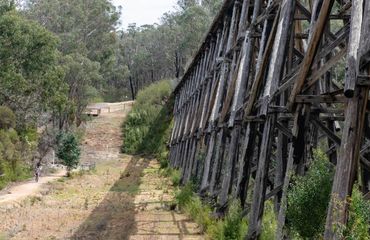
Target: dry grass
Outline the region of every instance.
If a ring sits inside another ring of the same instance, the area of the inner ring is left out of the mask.
[[[114,114],[109,116],[102,116],[90,122],[86,129],[83,161],[97,161],[96,171],[76,174],[71,178],[65,178],[47,185],[42,195],[30,198],[23,202],[9,207],[0,205],[0,218],[3,222],[0,226],[0,239],[5,238],[30,240],[35,239],[163,239],[204,239],[199,234],[199,228],[185,216],[166,210],[166,203],[173,200],[173,189],[169,187],[168,180],[159,174],[159,165],[157,161],[119,154],[119,147],[121,140],[119,135],[121,122],[125,115]]]

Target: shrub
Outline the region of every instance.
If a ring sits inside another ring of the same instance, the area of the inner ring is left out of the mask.
[[[0,175],[0,189],[2,189],[7,186],[8,183],[18,181],[24,180],[28,179],[32,177],[32,169],[26,165],[21,163],[17,163],[15,167],[8,163],[0,160],[0,170],[1,168]]]
[[[16,117],[12,110],[9,108],[4,106],[0,106],[0,129],[4,129],[7,130],[11,128],[14,128],[16,124]]]
[[[244,239],[245,234],[247,230],[247,223],[245,219],[243,219],[241,206],[237,200],[231,203],[227,213],[226,212],[225,218],[221,220],[217,220],[212,217],[212,208],[208,205],[203,203],[199,197],[194,196],[193,189],[194,191],[193,185],[188,183],[182,189],[177,192],[176,197],[177,204],[179,205],[179,208],[183,210],[197,223],[210,239],[215,240],[238,240]]]
[[[350,207],[349,212],[349,220],[346,229],[344,233],[344,238],[350,240],[355,240],[359,239],[368,240],[370,239],[369,231],[370,215],[370,201],[365,200],[361,192],[359,191],[358,186],[355,186],[353,190]]]
[[[122,149],[124,153],[133,154],[154,154],[159,156],[164,152],[166,152],[166,144],[168,141],[170,134],[171,119],[172,115],[171,104],[168,100],[172,89],[170,82],[165,80],[153,84],[139,92],[136,102],[131,112],[129,113],[123,126],[123,132],[124,140]]]
[[[180,185],[181,177],[181,172],[178,170],[172,170],[171,174],[171,178],[173,186],[178,186]]]
[[[13,128],[9,130],[0,130],[0,175],[2,175],[0,178],[0,189],[6,186],[10,182],[12,182],[20,180],[24,180],[31,177],[31,169],[22,162],[21,153],[21,143],[19,137],[17,133]]]
[[[163,150],[165,151],[161,151],[157,154],[157,158],[160,164],[160,168],[163,169],[165,169],[169,167],[168,152],[168,150]]]
[[[314,153],[314,159],[306,175],[294,179],[288,194],[287,223],[290,230],[299,234],[302,238],[309,239],[316,238],[323,231],[325,222],[327,209],[330,198],[331,187],[334,173],[334,169],[323,152],[317,149]]]
[[[70,175],[70,171],[78,165],[80,156],[80,149],[78,141],[75,135],[71,133],[61,133],[57,138],[58,142],[57,157],[62,160],[65,166],[67,167],[68,175]]]
[[[190,183],[188,183],[177,192],[175,196],[176,201],[180,209],[181,209],[185,208],[186,204],[190,202],[192,200],[193,196],[193,185]]]
[[[211,215],[212,211],[210,207],[202,203],[201,199],[197,197],[193,197],[185,206],[185,210],[196,223],[201,227],[202,231],[206,231],[211,224],[212,226],[213,220],[212,222]]]
[[[270,200],[265,203],[265,207],[264,212],[262,223],[262,230],[260,239],[262,240],[266,240],[275,239],[275,235],[277,228],[277,219],[274,210],[274,206],[272,201]]]
[[[236,200],[231,203],[227,213],[224,221],[223,232],[224,239],[231,240],[239,240],[244,239],[244,237],[247,231],[247,224],[245,220],[243,219],[242,214],[242,209],[240,205],[239,201]]]

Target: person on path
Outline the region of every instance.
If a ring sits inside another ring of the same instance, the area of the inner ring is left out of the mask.
[[[41,165],[39,161],[36,165],[34,175],[35,173],[35,180],[37,183],[41,174]]]

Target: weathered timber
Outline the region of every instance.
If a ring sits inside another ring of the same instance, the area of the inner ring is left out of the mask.
[[[351,194],[359,159],[360,146],[362,141],[363,128],[369,92],[369,87],[354,87],[354,95],[349,101],[346,109],[344,126],[341,146],[339,152],[338,162],[336,168],[327,218],[324,239],[340,239],[341,237],[339,232],[335,230],[339,225],[345,225],[348,219],[348,204],[347,199]],[[353,2],[353,11],[360,16],[356,16],[357,22],[351,22],[351,27],[355,24],[362,24],[359,26],[354,27],[352,33],[358,35],[355,39],[360,39],[360,48],[357,53],[356,59],[366,53],[370,48],[370,42],[368,39],[370,32],[370,2],[358,0]],[[361,73],[365,73],[370,75],[369,66],[365,66],[362,70],[358,64],[356,69]],[[345,80],[349,83],[357,79],[356,74],[346,74],[346,78],[354,78]],[[347,60],[352,62],[352,59]],[[348,69],[346,71],[353,71]]]
[[[327,18],[334,2],[334,0],[326,0],[322,2],[322,3],[318,17],[313,29],[310,38],[308,49],[307,51],[297,78],[288,101],[288,106],[291,110],[294,104],[296,96],[299,94],[303,86],[308,73],[310,69],[316,53],[319,42],[321,40],[325,25],[327,22]]]
[[[358,75],[357,71],[358,71],[357,65],[359,60],[357,52],[359,48],[361,33],[363,4],[363,0],[353,0],[352,7],[352,12],[351,27],[349,41],[347,59],[346,67],[347,71],[346,70],[345,87],[344,92],[345,96],[349,97],[349,98],[353,97],[356,84],[356,76]]]
[[[337,165],[332,198],[344,200],[350,195],[356,175],[357,166],[362,167],[359,173],[367,182],[370,178],[370,167],[368,142],[361,148],[365,113],[370,111],[367,93],[370,86],[369,68],[370,58],[369,1],[357,0],[350,1],[330,0],[297,1],[293,0],[225,0],[220,12],[213,23],[202,44],[175,90],[174,126],[170,141],[170,162],[172,167],[181,169],[183,183],[194,180],[201,196],[212,199],[220,214],[226,210],[231,199],[239,199],[245,216],[249,215],[249,228],[246,234],[248,239],[259,239],[261,220],[266,200],[273,197],[278,215],[278,227],[276,239],[284,239],[288,237],[284,230],[287,204],[287,191],[293,174],[304,175],[312,158],[313,148],[320,148],[327,153],[332,163]],[[344,203],[338,214],[332,215],[337,206],[331,203],[327,218],[326,239],[339,239],[332,227],[339,223],[343,225],[347,220],[347,204]],[[331,21],[343,21],[342,27],[333,32]],[[340,79],[343,65],[343,58],[346,64],[345,79]],[[328,145],[320,146],[318,141],[327,141]],[[337,11],[330,10],[335,1]],[[370,137],[370,128],[366,127],[366,135]],[[248,193],[254,194],[247,198]]]
[[[285,55],[286,55],[288,47],[289,30],[293,22],[293,17],[295,10],[295,1],[289,0],[283,0],[282,5],[281,14],[278,25],[268,73],[263,94],[263,103],[259,113],[263,117],[267,115],[267,110],[271,100],[271,96],[277,89],[283,71]],[[247,237],[249,239],[255,239],[259,235],[263,213],[267,181],[271,150],[272,141],[273,141],[276,119],[276,115],[269,115],[264,126],[264,130],[262,139],[262,143],[255,181],[252,205],[252,209],[249,220],[249,227]]]

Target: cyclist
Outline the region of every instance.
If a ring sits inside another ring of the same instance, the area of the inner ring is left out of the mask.
[[[38,182],[41,172],[41,165],[39,161],[36,165],[34,175],[35,173],[35,181]]]

